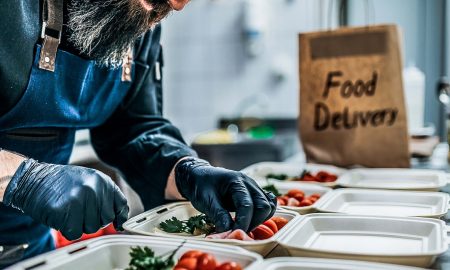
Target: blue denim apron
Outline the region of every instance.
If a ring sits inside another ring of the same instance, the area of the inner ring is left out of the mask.
[[[130,88],[131,83],[121,81],[121,75],[122,69],[108,69],[97,65],[92,61],[86,60],[62,50],[58,50],[55,63],[55,72],[39,69],[39,58],[41,46],[36,44],[34,61],[27,88],[20,100],[10,111],[0,118],[0,148],[17,152],[42,162],[61,164],[67,164],[73,148],[75,131],[79,129],[95,127],[105,122],[118,106]],[[17,245],[27,244],[29,248],[10,253],[7,258],[2,258],[0,253],[0,268],[20,260],[54,249],[54,242],[49,228],[34,220],[30,217],[14,209],[0,203],[0,245],[6,249],[11,248],[17,249]],[[134,64],[130,75],[134,77]]]

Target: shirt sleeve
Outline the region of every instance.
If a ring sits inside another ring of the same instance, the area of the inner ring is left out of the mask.
[[[140,196],[146,210],[165,203],[164,194],[168,176],[178,160],[187,156],[197,156],[193,149],[187,146],[178,129],[169,121],[162,116],[162,75],[161,68],[163,64],[162,57],[162,50],[159,42],[160,38],[160,26],[147,33],[137,43],[135,49],[133,83],[126,98],[115,112],[104,124],[91,130],[91,138],[93,147],[102,161],[120,170],[126,180],[130,185]]]

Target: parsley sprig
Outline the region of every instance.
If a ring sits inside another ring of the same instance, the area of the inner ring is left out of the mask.
[[[180,220],[175,217],[172,218],[160,223],[160,228],[164,231],[170,233],[187,233],[195,236],[204,234],[208,235],[215,232],[215,227],[211,220],[207,216],[203,215],[198,215],[188,218],[190,219],[184,221]]]
[[[156,256],[153,250],[148,247],[132,247],[130,253],[131,258],[129,266],[126,270],[171,270],[175,264],[175,262],[173,258],[176,251],[172,253],[169,257],[165,258],[164,256]]]

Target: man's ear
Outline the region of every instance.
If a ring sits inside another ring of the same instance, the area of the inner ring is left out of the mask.
[[[190,0],[168,0],[169,2],[169,3],[174,10],[178,11],[182,10],[185,6]]]

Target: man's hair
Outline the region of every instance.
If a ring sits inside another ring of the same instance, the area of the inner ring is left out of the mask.
[[[68,7],[69,11],[68,30],[69,28],[69,41],[83,54],[94,60],[99,64],[111,67],[120,67],[129,47],[133,45],[134,41],[169,14],[172,9],[167,0],[72,0]],[[145,9],[140,1],[149,1],[150,10]]]

